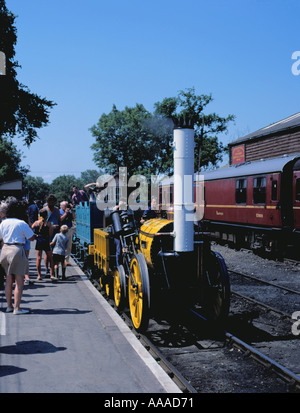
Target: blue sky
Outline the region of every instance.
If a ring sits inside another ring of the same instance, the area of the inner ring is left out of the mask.
[[[119,109],[141,103],[150,111],[154,111],[154,103],[166,97],[176,96],[178,91],[194,86],[197,94],[212,94],[215,101],[207,107],[207,112],[215,112],[222,116],[234,114],[237,120],[230,126],[228,135],[220,136],[220,140],[225,144],[256,130],[300,111],[300,77],[292,74],[292,53],[300,49],[299,30],[300,2],[295,0],[87,0],[6,0],[7,8],[18,16],[16,20],[18,38],[16,57],[22,67],[17,76],[31,91],[56,102],[57,106],[51,111],[50,124],[37,132],[40,139],[27,150],[18,140],[18,146],[24,154],[23,164],[29,165],[33,176],[42,176],[47,183],[61,174],[73,174],[77,176],[87,169],[97,169],[90,146],[95,142],[88,129],[96,123],[102,114],[110,112],[114,103]]]

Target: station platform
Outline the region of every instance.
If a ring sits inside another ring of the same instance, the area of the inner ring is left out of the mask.
[[[29,257],[30,277],[34,284],[24,287],[21,308],[30,309],[30,314],[15,315],[11,313],[6,313],[6,303],[4,291],[0,291],[0,393],[153,393],[182,393],[176,385],[145,349],[119,316],[95,288],[74,261],[70,260],[71,266],[67,267],[66,280],[55,283],[45,277],[45,269],[42,264],[43,281],[36,281],[36,254],[33,241]]]

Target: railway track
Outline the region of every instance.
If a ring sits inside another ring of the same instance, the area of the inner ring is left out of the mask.
[[[138,333],[133,329],[130,318],[125,312],[120,315],[155,359],[176,383],[184,393],[221,393],[225,392],[242,393],[277,393],[300,392],[300,376],[294,372],[294,366],[281,357],[282,364],[272,354],[270,343],[276,343],[278,351],[291,353],[285,346],[278,345],[288,341],[290,346],[299,346],[299,340],[286,331],[288,323],[286,314],[277,314],[275,324],[280,320],[280,329],[285,333],[277,335],[270,333],[270,327],[274,326],[274,318],[262,320],[262,315],[257,308],[259,303],[249,301],[245,307],[245,297],[239,297],[234,300],[233,309],[228,320],[227,331],[222,330],[218,327],[209,325],[201,315],[201,309],[181,309],[177,306],[166,305],[162,308],[158,308],[150,322],[147,332],[143,335]],[[98,282],[89,277],[97,289],[105,296]],[[270,313],[271,309],[260,303],[261,312]],[[295,354],[294,361],[299,360],[299,355]],[[110,305],[115,306],[111,300]]]
[[[300,291],[280,284],[260,279],[252,275],[245,274],[230,270],[228,271],[231,282],[231,293],[244,299],[253,302],[259,306],[270,310],[282,315],[290,318],[292,313],[296,311],[300,311]]]
[[[238,321],[235,327],[230,327],[239,332],[239,337],[241,337],[265,355],[265,357],[271,358],[291,372],[291,379],[293,375],[299,376],[300,368],[298,362],[300,355],[300,335],[294,327],[295,321],[293,315],[297,314],[300,309],[300,292],[292,288],[272,282],[260,279],[256,277],[231,271],[229,271],[231,280],[232,300],[233,307],[232,311],[240,315],[240,324],[248,318],[248,328],[238,328]]]

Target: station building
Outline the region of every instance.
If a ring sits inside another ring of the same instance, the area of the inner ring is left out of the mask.
[[[22,179],[17,179],[10,181],[0,182],[0,199],[4,199],[8,196],[13,196],[17,198],[21,198],[23,194],[23,183]]]
[[[241,138],[229,144],[230,162],[231,165],[252,161],[256,161],[262,159],[273,158],[287,154],[295,154],[300,153],[300,112],[282,120],[260,129]]]

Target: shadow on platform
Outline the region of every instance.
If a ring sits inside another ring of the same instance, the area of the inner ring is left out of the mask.
[[[29,341],[24,341],[18,342],[14,345],[0,347],[0,354],[35,354],[39,353],[43,354],[66,350],[66,347],[57,347],[50,343],[45,341],[35,340],[31,340]],[[2,370],[4,366],[0,366],[1,370]],[[11,366],[6,366],[9,367]]]

